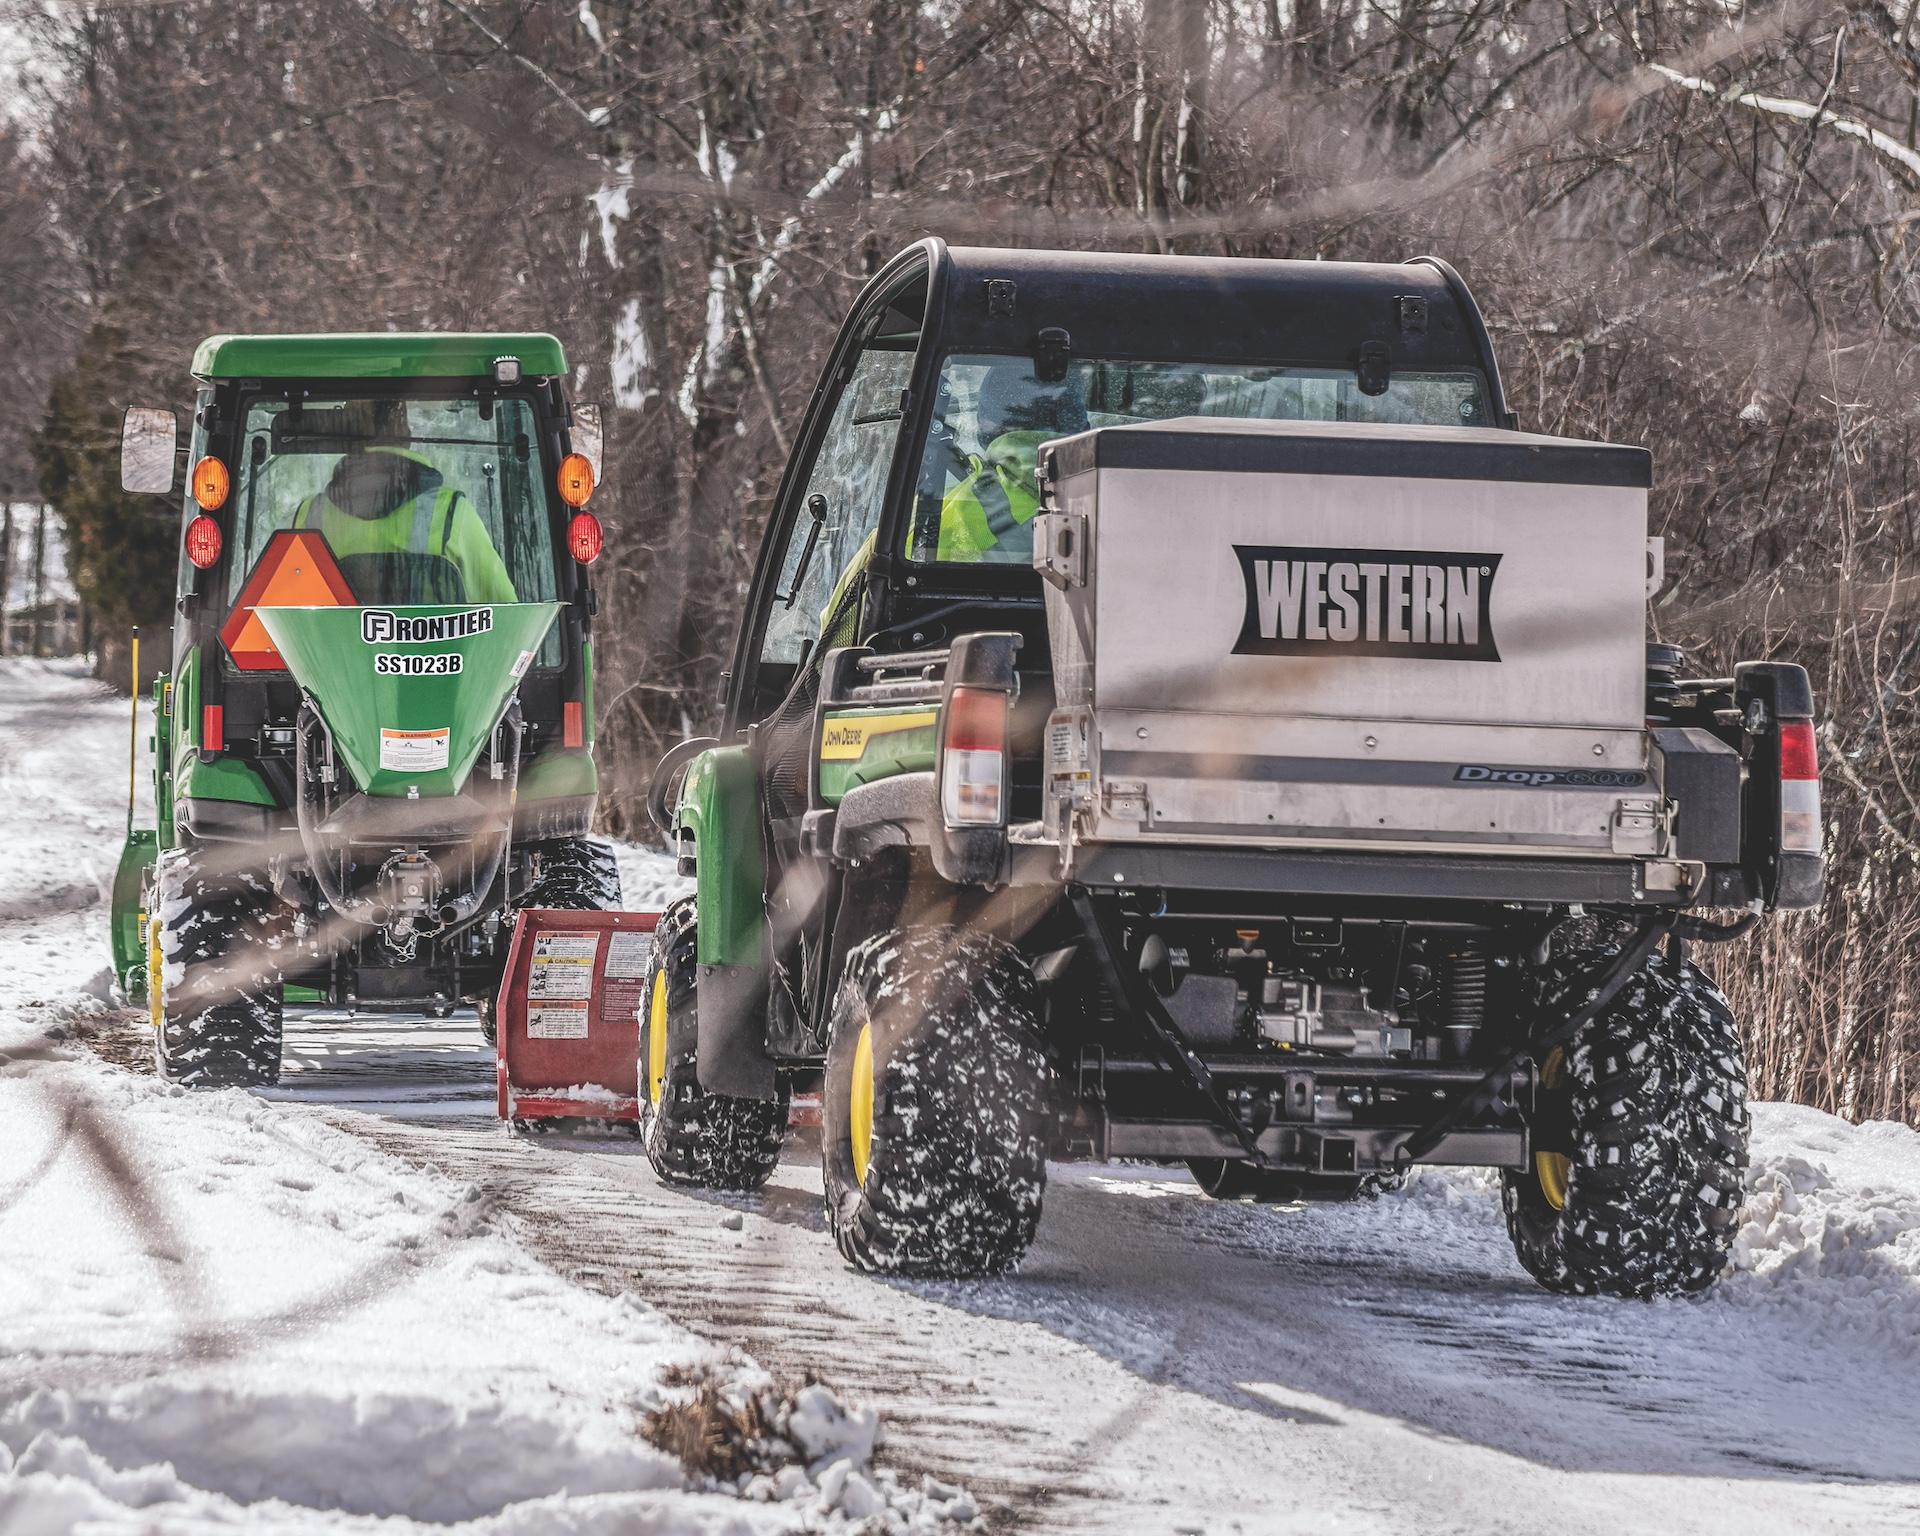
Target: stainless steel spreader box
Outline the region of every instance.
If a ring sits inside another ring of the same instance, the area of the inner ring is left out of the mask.
[[[1096,430],[1049,445],[1041,461],[1047,508],[1036,521],[1034,563],[1044,576],[1058,708],[1047,728],[1048,815],[1063,843],[1131,841],[1434,848],[1644,858],[1664,853],[1669,830],[1644,720],[1646,601],[1659,553],[1646,534],[1650,457],[1640,449],[1486,429],[1186,418]]]

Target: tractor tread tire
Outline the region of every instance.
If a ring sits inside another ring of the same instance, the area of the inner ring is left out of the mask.
[[[1046,1177],[1044,1117],[1048,1063],[1040,1042],[1040,1005],[1033,974],[1019,952],[991,934],[927,925],[888,932],[856,948],[849,957],[831,1021],[822,1136],[828,1221],[842,1255],[860,1271],[953,1280],[1009,1273],[1022,1261],[1037,1231]],[[860,1032],[870,1025],[874,1077],[870,1155],[864,1181],[856,1175],[849,1130],[852,1071]]]
[[[154,1002],[156,1066],[163,1077],[193,1087],[270,1086],[279,1080],[282,1046],[282,1009],[277,955],[288,943],[284,914],[264,873],[250,868],[216,876],[208,872],[196,852],[179,850],[163,856],[158,867],[150,922],[158,924],[163,973],[158,1002]]]
[[[584,837],[563,837],[529,843],[526,848],[537,862],[536,873],[519,905],[525,907],[580,911],[619,910],[622,904],[622,885],[614,846],[603,840]]]
[[[535,859],[535,875],[514,907],[578,911],[609,911],[622,909],[623,895],[616,853],[612,845],[602,840],[575,836],[529,842],[525,848]],[[476,1011],[481,1037],[488,1047],[497,1049],[497,1021],[493,996],[469,998]],[[513,913],[506,913],[510,927]]]
[[[640,1062],[641,1135],[648,1158],[657,1175],[668,1184],[745,1193],[762,1187],[777,1169],[790,1111],[784,1087],[777,1099],[768,1101],[715,1094],[702,1089],[697,1078],[697,943],[694,901],[688,897],[667,908],[656,928],[653,967],[643,992]],[[665,1085],[659,1105],[653,1104],[650,1093],[648,1056],[655,978],[664,968],[667,1002],[667,1060]]]
[[[1744,1198],[1749,1136],[1746,1070],[1738,1026],[1723,993],[1691,963],[1656,953],[1610,1005],[1580,1031],[1566,1049],[1573,1134],[1570,1176],[1563,1209],[1552,1207],[1533,1168],[1502,1172],[1504,1210],[1519,1262],[1548,1290],[1638,1298],[1702,1293],[1725,1269]],[[1584,974],[1597,958],[1591,949],[1573,957]],[[1574,969],[1555,967],[1562,982]]]

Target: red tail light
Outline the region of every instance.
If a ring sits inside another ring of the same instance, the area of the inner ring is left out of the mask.
[[[202,709],[201,732],[201,749],[208,752],[224,752],[224,732],[223,705],[205,704]]]
[[[1784,721],[1780,729],[1781,775],[1783,780],[1818,780],[1817,743],[1812,721]]]
[[[1819,854],[1822,850],[1822,818],[1816,734],[1811,720],[1790,720],[1780,723],[1780,764],[1781,846],[1783,851]]]
[[[583,708],[580,701],[565,701],[563,705],[563,748],[581,748],[584,744],[584,729]]]
[[[188,525],[184,540],[186,554],[192,565],[199,569],[208,569],[218,560],[222,546],[222,533],[215,518],[202,514],[195,517]]]
[[[1006,810],[1006,766],[1008,723],[1008,695],[995,691],[956,686],[951,692],[942,722],[941,796],[944,820],[953,829],[1004,825]]]
[[[604,540],[602,525],[595,515],[583,511],[575,514],[570,521],[568,533],[568,547],[573,559],[582,564],[589,564],[596,560],[602,552]]]

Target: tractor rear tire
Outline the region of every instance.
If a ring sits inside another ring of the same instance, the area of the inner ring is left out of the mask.
[[[526,907],[584,911],[621,909],[622,889],[616,855],[611,843],[586,837],[564,837],[532,842],[526,846],[533,859],[533,878],[519,905]]]
[[[1561,1094],[1572,1125],[1572,1153],[1538,1152],[1528,1170],[1502,1172],[1503,1202],[1516,1255],[1541,1285],[1554,1292],[1639,1298],[1700,1293],[1711,1286],[1725,1267],[1743,1204],[1749,1133],[1746,1070],[1737,1024],[1721,991],[1691,963],[1656,953],[1605,1010],[1542,1064],[1545,1094]],[[1558,978],[1588,973],[1601,955],[1590,949],[1575,956]]]
[[[281,1065],[282,1023],[280,952],[287,939],[286,913],[263,872],[253,869],[219,870],[239,849],[168,850],[157,863],[149,927],[149,1005],[158,1071],[173,1082],[196,1087],[269,1086],[278,1081]]]
[[[764,1185],[779,1163],[790,1107],[784,1084],[773,1101],[714,1094],[702,1088],[697,1077],[697,941],[693,900],[676,901],[663,915],[655,932],[653,962],[646,988],[647,1008],[641,1024],[639,1066],[641,1135],[648,1158],[658,1177],[671,1184],[719,1190],[752,1191]]]
[[[822,1143],[828,1220],[841,1253],[855,1268],[874,1273],[941,1278],[1000,1275],[1016,1268],[1035,1238],[1044,1193],[1047,1059],[1040,1043],[1039,997],[1032,972],[1019,952],[990,934],[938,925],[895,930],[865,943],[850,954],[831,1020],[823,1109]]]

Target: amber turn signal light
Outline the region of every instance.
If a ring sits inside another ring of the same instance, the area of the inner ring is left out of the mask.
[[[217,457],[207,456],[196,462],[191,477],[192,493],[197,504],[206,512],[216,511],[226,503],[230,487],[229,472],[226,465]]]
[[[560,462],[556,477],[559,493],[565,505],[577,509],[583,507],[591,497],[594,487],[593,469],[590,461],[582,454],[570,453]]]

